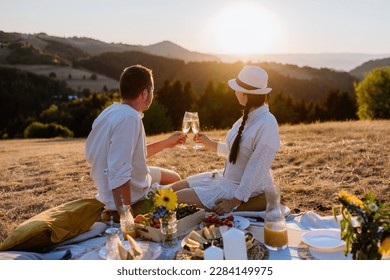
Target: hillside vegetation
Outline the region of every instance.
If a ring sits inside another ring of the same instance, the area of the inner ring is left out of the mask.
[[[386,67],[390,66],[390,58],[383,58],[385,59],[381,59],[371,60],[367,62],[366,62],[350,71],[350,73],[359,79],[362,80],[366,74],[376,68],[382,67]]]
[[[276,183],[282,185],[282,202],[295,212],[313,211],[323,215],[331,215],[332,206],[338,205],[336,195],[342,188],[360,197],[371,190],[381,201],[390,202],[390,121],[386,121],[363,121],[318,123],[306,125],[284,125],[280,126],[281,147],[272,167]],[[85,138],[69,139],[0,140],[0,198],[0,242],[19,224],[31,217],[47,209],[75,199],[94,197],[96,191],[89,175],[89,167],[85,160],[84,152]],[[150,158],[149,164],[176,170],[184,178],[190,175],[223,167],[224,160],[209,150],[182,150],[178,148],[170,148]],[[224,141],[226,130],[214,130],[207,133],[214,139]],[[148,144],[166,136],[162,134],[147,138]],[[192,134],[189,134],[188,148],[192,146]]]

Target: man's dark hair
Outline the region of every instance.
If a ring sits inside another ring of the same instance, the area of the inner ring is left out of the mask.
[[[123,99],[134,99],[145,89],[147,89],[149,93],[153,85],[153,75],[151,70],[141,65],[135,65],[125,68],[121,75],[120,80],[120,94]]]

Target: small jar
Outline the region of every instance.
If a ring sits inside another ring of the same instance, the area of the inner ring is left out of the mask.
[[[174,247],[176,246],[178,242],[177,231],[177,225],[176,212],[172,212],[161,218],[160,219],[160,229],[162,237],[162,243],[163,247]]]
[[[107,235],[106,248],[106,259],[109,260],[119,260],[121,259],[119,253],[118,242],[121,242],[118,234],[119,230],[116,228],[109,228],[105,231],[106,237]]]
[[[120,215],[120,221],[121,229],[123,236],[124,239],[127,240],[127,235],[129,235],[133,238],[136,238],[136,227],[133,216],[132,216],[129,205],[123,205],[122,207],[118,209],[118,211]]]

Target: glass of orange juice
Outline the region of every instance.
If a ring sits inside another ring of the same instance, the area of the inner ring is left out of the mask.
[[[288,243],[288,239],[287,230],[285,224],[281,224],[277,222],[269,222],[265,224],[264,229],[264,241],[267,248],[271,250],[281,250],[286,248]]]
[[[286,248],[288,243],[288,239],[286,222],[284,214],[281,209],[280,200],[280,186],[275,185],[271,188],[265,191],[267,201],[267,205],[266,209],[264,229],[264,242],[267,248],[271,250],[281,250]]]

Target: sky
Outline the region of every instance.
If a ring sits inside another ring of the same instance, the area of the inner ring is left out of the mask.
[[[0,30],[6,32],[15,32],[31,34],[43,32],[53,36],[66,37],[87,37],[110,43],[122,43],[134,45],[148,45],[168,40],[192,51],[215,54],[247,54],[258,53],[262,54],[281,53],[360,53],[377,54],[390,53],[390,0],[385,0],[0,0]]]

